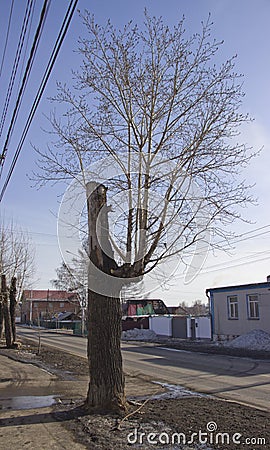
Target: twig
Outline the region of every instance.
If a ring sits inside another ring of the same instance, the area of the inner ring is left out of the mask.
[[[148,398],[134,411],[133,411],[125,416],[126,417],[123,417],[117,425],[111,429],[111,431],[120,430],[120,427],[122,423],[130,417],[134,415],[142,409],[146,404],[148,402],[152,399],[154,395],[156,395],[159,391],[160,388],[159,388]]]

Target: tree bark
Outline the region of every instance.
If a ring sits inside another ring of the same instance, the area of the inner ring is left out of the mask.
[[[3,307],[2,298],[0,300],[0,339],[2,339],[4,327],[4,322]],[[2,297],[2,295],[0,296]]]
[[[108,212],[106,200],[106,188],[101,185],[95,185],[93,190],[93,183],[87,184],[88,206],[89,240],[90,263],[89,268],[88,313],[88,351],[90,382],[86,402],[86,408],[97,410],[119,411],[125,409],[124,377],[122,363],[122,358],[120,345],[121,341],[121,323],[120,286],[117,282],[111,286],[111,296],[102,295],[102,284],[105,279],[100,280],[98,274],[103,274],[111,275],[111,270],[117,267],[113,257],[113,253],[108,234]]]
[[[16,279],[14,276],[11,281],[10,292],[9,296],[10,302],[9,308],[10,310],[11,328],[12,332],[13,344],[17,343],[16,342],[16,325],[15,321],[16,315],[16,292],[17,294],[16,287]]]
[[[118,411],[125,408],[124,377],[122,367],[122,358],[120,346],[121,334],[121,307],[119,298],[112,298],[104,296],[89,290],[88,312],[89,316],[88,353],[90,380],[86,403],[88,408]]]
[[[8,302],[8,291],[6,283],[6,276],[2,274],[1,279],[1,286],[2,302],[4,319],[5,331],[5,335],[7,349],[12,347],[12,340],[11,323],[9,307]]]

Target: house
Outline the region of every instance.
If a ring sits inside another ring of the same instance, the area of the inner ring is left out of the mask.
[[[76,314],[80,311],[80,305],[76,294],[65,291],[53,290],[24,290],[22,294],[21,303],[21,323],[36,324],[42,320],[51,320],[56,317],[61,313],[68,312]]]
[[[183,307],[179,305],[180,306],[168,306],[167,309],[168,307],[169,314],[177,315],[188,316],[189,314],[189,313],[186,308]]]
[[[259,329],[270,333],[270,276],[268,276],[266,282],[206,289],[206,294],[209,300],[212,323],[212,334],[214,340],[218,340],[231,339],[237,336],[242,335],[253,330]]]
[[[82,318],[80,314],[77,314],[73,312],[64,312],[62,313],[56,314],[55,316],[47,325],[50,329],[54,329],[61,330],[65,329],[65,333],[68,330],[73,332],[73,334],[81,335],[83,334],[82,325]]]
[[[149,318],[154,315],[158,315],[169,314],[169,311],[162,299],[130,299],[125,301],[122,305],[122,331],[130,330],[135,328],[144,329],[149,329]]]
[[[122,310],[123,316],[133,317],[136,316],[145,316],[158,315],[169,314],[169,311],[163,300],[159,299],[130,299],[122,304]]]

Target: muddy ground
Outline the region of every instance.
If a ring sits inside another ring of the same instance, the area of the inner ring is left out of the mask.
[[[74,396],[68,401],[60,401],[54,407],[54,419],[73,432],[77,442],[92,450],[145,449],[188,449],[253,450],[268,450],[270,446],[270,414],[266,412],[229,402],[204,396],[195,396],[163,400],[152,400],[149,396],[146,402],[140,401],[129,404],[127,413],[120,418],[110,414],[96,414],[90,415],[85,412],[81,397]],[[86,359],[78,357],[47,347],[42,347],[41,353],[37,356],[37,346],[29,341],[24,341],[20,349],[16,350],[5,350],[2,345],[1,353],[8,354],[17,359],[26,360],[45,368],[62,380],[73,379],[75,383],[77,378],[88,375],[88,367]],[[128,377],[127,381],[130,387],[135,380]]]

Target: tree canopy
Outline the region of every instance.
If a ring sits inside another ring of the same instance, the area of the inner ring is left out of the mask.
[[[89,181],[99,181],[105,165],[106,178],[100,181],[106,185],[112,212],[109,216],[111,240],[117,266],[112,273],[114,277],[139,279],[176,255],[186,262],[190,256],[190,249],[195,248],[196,255],[204,255],[196,262],[192,259],[191,266],[201,265],[210,242],[215,245],[227,235],[225,224],[241,217],[240,208],[251,200],[247,184],[240,178],[240,170],[251,160],[250,148],[237,141],[242,125],[250,120],[248,115],[241,112],[242,97],[242,77],[234,71],[235,56],[219,64],[222,43],[211,37],[211,23],[209,18],[198,33],[188,36],[184,27],[185,19],[180,20],[171,30],[161,18],[151,17],[145,12],[144,27],[139,27],[130,22],[119,31],[109,22],[104,26],[98,25],[92,15],[86,11],[83,17],[86,33],[79,41],[78,53],[82,56],[82,65],[74,74],[74,86],[68,86],[59,82],[53,102],[64,110],[64,114],[52,113],[49,119],[56,139],[46,150],[35,148],[39,156],[36,178],[40,185],[48,182],[76,180],[84,189]]]
[[[12,285],[12,279],[16,278],[17,282],[17,300],[21,297],[22,291],[26,285],[30,283],[35,271],[34,249],[30,238],[27,232],[14,223],[12,220],[8,221],[1,217],[0,222],[0,271],[6,278],[6,282],[8,286]]]

